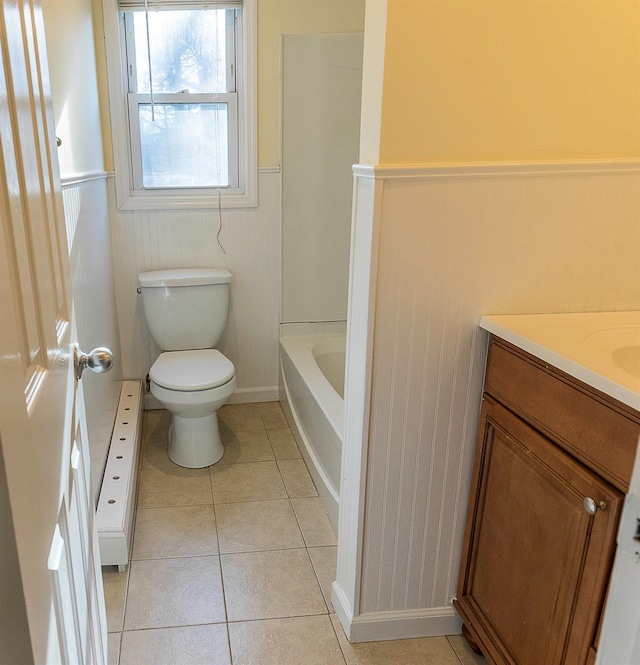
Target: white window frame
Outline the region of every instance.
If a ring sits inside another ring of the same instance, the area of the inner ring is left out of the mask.
[[[237,208],[257,207],[258,203],[257,170],[257,109],[256,36],[257,0],[244,0],[241,15],[242,27],[236,44],[237,90],[238,145],[237,160],[238,186],[218,189],[185,188],[177,189],[138,189],[133,184],[139,185],[132,160],[132,151],[139,148],[131,137],[129,129],[130,105],[135,99],[149,101],[150,95],[129,94],[125,36],[117,0],[103,0],[103,5],[112,137],[114,156],[116,199],[118,210],[136,210],[194,208]],[[154,101],[164,101],[165,95],[154,94]],[[219,94],[219,101],[227,101],[231,95]],[[196,101],[196,95],[189,94],[188,101]]]

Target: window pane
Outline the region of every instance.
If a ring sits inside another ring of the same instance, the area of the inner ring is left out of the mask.
[[[143,187],[153,188],[208,187],[228,187],[228,105],[224,103],[155,103],[154,107],[155,121],[152,121],[151,104],[140,104],[139,108]]]
[[[212,10],[175,10],[149,11],[149,34],[154,93],[173,93],[185,90],[192,92],[227,92],[226,30],[225,21],[226,10],[222,9]],[[136,89],[131,92],[146,93],[150,91],[145,12],[133,12],[136,66]]]

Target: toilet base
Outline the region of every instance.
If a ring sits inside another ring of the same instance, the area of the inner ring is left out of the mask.
[[[219,432],[217,413],[213,413],[202,417],[188,418],[173,414],[169,435],[168,453],[171,460],[177,465],[188,468],[201,468],[211,466],[220,460],[224,453],[224,449]]]

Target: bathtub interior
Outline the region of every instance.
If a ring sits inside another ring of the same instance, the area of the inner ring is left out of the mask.
[[[344,400],[345,364],[345,354],[344,349],[335,351],[321,349],[317,349],[315,345],[312,349],[313,356],[320,370],[340,398]]]

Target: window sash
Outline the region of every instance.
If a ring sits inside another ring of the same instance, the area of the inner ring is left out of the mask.
[[[146,41],[142,44],[136,44],[132,12],[128,11],[123,13],[126,59],[128,82],[128,89],[130,93],[138,93],[137,84],[137,61],[136,52],[140,47],[146,52],[147,46]],[[226,90],[221,92],[237,92],[236,82],[237,68],[236,58],[238,50],[234,13],[229,12],[226,18]],[[191,7],[182,7],[179,9],[188,9]],[[197,10],[203,7],[196,7]],[[214,7],[218,9],[223,7]]]
[[[215,190],[134,190],[133,183],[127,85],[128,79],[123,14],[116,0],[102,0],[102,14],[104,22],[109,95],[111,107],[116,205],[121,211],[208,209],[221,207],[226,209],[255,208],[258,204],[257,67],[257,0],[243,0],[236,22],[236,46],[238,130],[239,184],[237,189]]]
[[[235,20],[237,11],[226,11],[226,91],[215,92],[182,93],[178,91],[170,93],[141,93],[137,92],[136,51],[136,44],[132,11],[123,12],[126,53],[126,68],[130,93],[127,96],[133,191],[144,192],[179,192],[186,193],[192,191],[207,192],[240,190],[240,160],[241,138],[239,134],[238,99],[236,88],[236,74],[237,70],[236,57],[238,49]],[[158,103],[166,104],[217,103],[227,104],[228,185],[219,188],[197,187],[152,187],[144,185],[139,105]],[[167,2],[160,3],[162,9],[174,8],[186,9],[186,2],[179,7]],[[215,3],[214,8],[221,9],[230,3]],[[147,49],[146,39],[144,44],[137,44],[137,48]],[[196,7],[202,11],[203,5]]]
[[[210,104],[223,103],[227,104],[228,182],[228,186],[221,188],[228,191],[239,188],[239,153],[237,93],[202,94],[186,93],[177,93],[173,94],[154,94],[153,101],[159,104]],[[139,104],[151,105],[151,94],[136,94],[130,93],[128,97],[129,117],[133,179],[134,190],[147,191],[181,192],[197,190],[204,192],[215,192],[218,188],[197,187],[155,188],[143,186],[142,161],[142,147],[140,133]]]
[[[237,9],[243,6],[242,0],[148,0],[148,6],[150,10],[163,9],[205,9],[209,8],[216,9]],[[137,10],[145,10],[145,0],[118,0],[118,7],[120,11]]]

